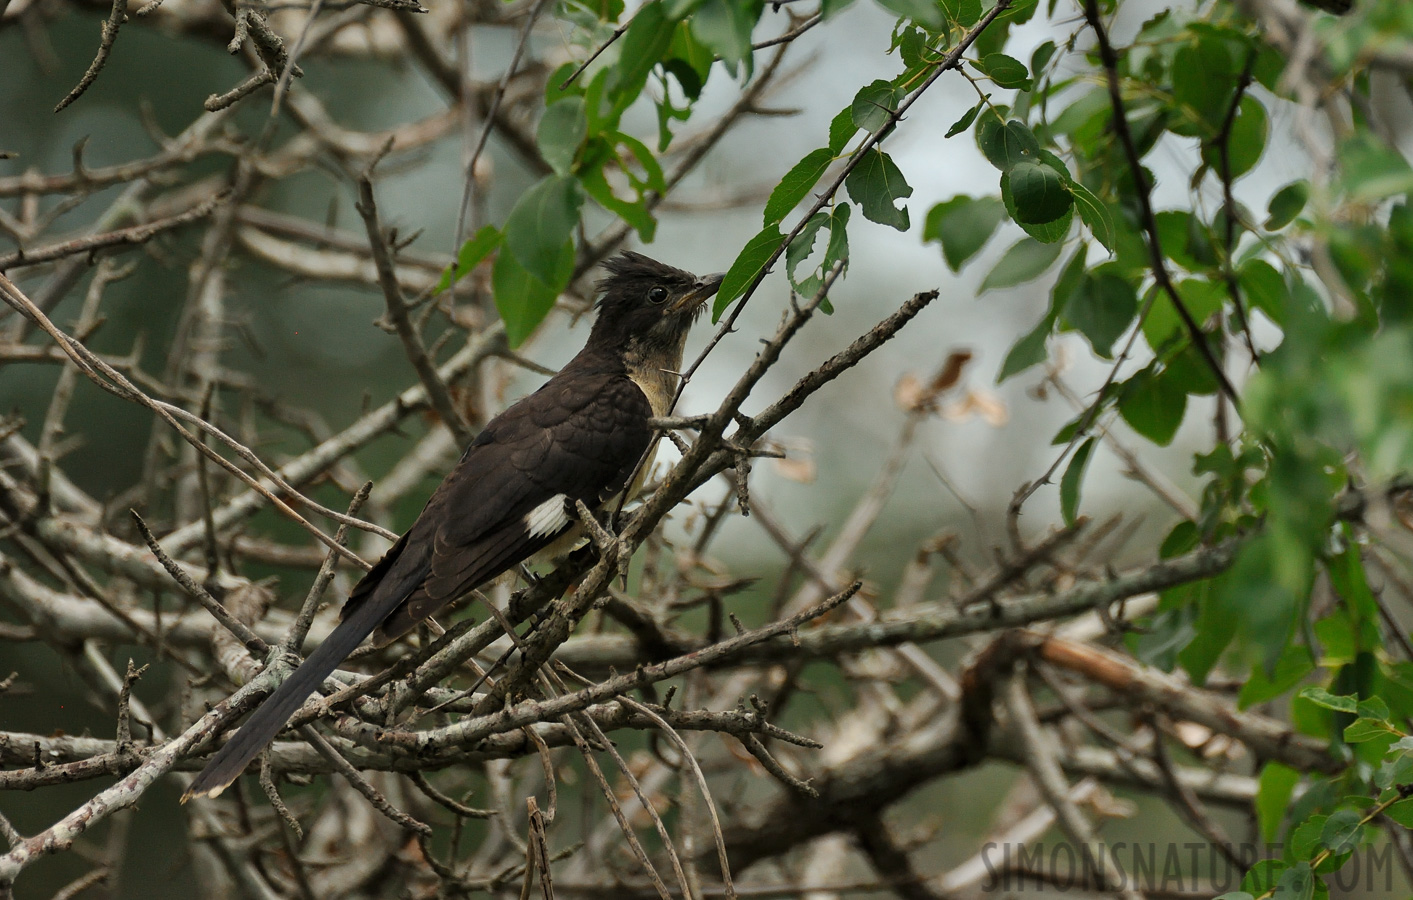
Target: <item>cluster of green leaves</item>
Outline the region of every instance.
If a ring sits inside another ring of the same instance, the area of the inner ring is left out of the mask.
[[[1143,659],[1166,668],[1182,667],[1200,684],[1220,661],[1248,672],[1240,703],[1266,703],[1315,682],[1291,708],[1296,727],[1331,740],[1354,763],[1338,777],[1310,776],[1293,804],[1299,774],[1273,763],[1263,771],[1259,807],[1268,838],[1287,834],[1288,857],[1253,869],[1244,890],[1254,895],[1313,896],[1359,841],[1371,838],[1376,812],[1413,822],[1413,804],[1400,793],[1413,779],[1412,743],[1395,724],[1413,719],[1413,665],[1386,651],[1378,606],[1364,571],[1367,538],[1345,521],[1351,484],[1388,485],[1413,468],[1413,212],[1404,199],[1413,189],[1413,168],[1360,118],[1336,151],[1336,180],[1316,191],[1302,179],[1273,190],[1259,212],[1224,198],[1264,156],[1284,59],[1228,4],[1206,4],[1154,16],[1120,55],[1117,72],[1122,109],[1140,165],[1158,147],[1189,162],[1190,204],[1154,212],[1151,241],[1142,201],[1155,176],[1133,166],[1117,132],[1113,99],[1097,54],[1080,63],[1072,46],[1043,43],[1024,65],[1001,45],[977,46],[967,66],[980,100],[947,133],[973,132],[977,147],[999,174],[995,194],[951,197],[928,210],[922,233],[955,272],[973,260],[1007,220],[1025,234],[1004,250],[981,281],[982,292],[1025,284],[1054,272],[1048,307],[1038,323],[1016,341],[999,370],[1002,381],[1045,361],[1051,336],[1073,331],[1102,359],[1134,358],[1092,409],[1060,428],[1054,444],[1074,448],[1059,483],[1062,513],[1071,522],[1079,511],[1085,471],[1095,451],[1094,424],[1118,419],[1155,445],[1171,444],[1195,397],[1213,397],[1221,387],[1198,341],[1223,360],[1234,347],[1265,347],[1235,409],[1241,428],[1194,458],[1194,472],[1205,481],[1200,514],[1173,527],[1160,552],[1171,557],[1223,539],[1244,539],[1235,566],[1220,577],[1168,591],[1134,648]],[[1379,3],[1354,19],[1319,21],[1334,57],[1329,63],[1367,97],[1369,85],[1355,49],[1413,33],[1408,5]],[[1312,240],[1327,249],[1335,277],[1317,278],[1305,261]],[[1156,276],[1155,256],[1199,334],[1194,335]],[[1336,602],[1312,619],[1312,590],[1327,584]],[[1340,708],[1317,701],[1340,693]]]
[[[569,62],[550,75],[537,135],[538,150],[550,172],[521,194],[502,226],[485,226],[461,247],[456,265],[447,271],[437,289],[444,290],[495,253],[492,275],[493,295],[512,346],[520,344],[541,322],[574,274],[577,242],[588,201],[631,226],[644,242],[651,242],[655,233],[654,200],[668,190],[660,158],[672,142],[671,123],[688,120],[716,61],[748,78],[751,70],[750,33],[763,7],[761,0],[735,4],[720,0],[653,0],[638,9],[615,46],[616,56],[575,78],[577,66]],[[590,5],[567,4],[565,15],[589,42],[606,42],[624,11],[622,0]],[[623,114],[642,98],[649,98],[658,111],[659,132],[655,150],[623,129]]]
[[[896,126],[903,103],[948,56],[948,52],[984,15],[980,0],[940,2],[927,0],[890,0],[881,4],[900,15],[889,50],[896,53],[903,69],[893,78],[876,80],[860,88],[850,102],[831,119],[825,146],[812,150],[792,167],[773,190],[763,210],[763,228],[749,242],[728,271],[715,303],[715,316],[757,283],[785,249],[786,273],[793,289],[806,297],[819,292],[828,273],[848,263],[847,230],[853,207],[833,190],[825,192],[788,235],[780,228],[785,219],[812,193],[837,162],[848,172],[841,185],[865,219],[905,232],[911,228],[910,212],[904,201],[914,193],[905,176],[882,144]],[[980,35],[973,47],[1003,44],[1011,26],[1030,20],[1037,8],[1037,0],[1022,0],[1011,5]],[[1023,65],[995,50],[986,53],[981,63],[998,83],[1029,88],[1030,80]],[[974,110],[952,129],[955,134],[971,125],[976,116]],[[1026,202],[1044,186],[1023,187]],[[827,229],[829,239],[817,248],[815,239]]]
[[[1227,893],[1217,900],[1253,900],[1270,897],[1279,900],[1308,900],[1329,895],[1325,879],[1343,867],[1360,847],[1377,839],[1377,823],[1385,818],[1403,828],[1413,828],[1413,738],[1397,722],[1408,720],[1393,713],[1388,702],[1378,696],[1362,699],[1354,694],[1335,694],[1319,686],[1302,689],[1293,705],[1294,718],[1307,727],[1339,730],[1344,742],[1364,765],[1350,768],[1340,783],[1321,783],[1295,798],[1300,773],[1278,763],[1269,763],[1261,774],[1256,814],[1266,840],[1274,839],[1283,823],[1291,821],[1282,857],[1260,861],[1247,872],[1238,891]],[[1394,693],[1406,694],[1409,682],[1394,686]]]

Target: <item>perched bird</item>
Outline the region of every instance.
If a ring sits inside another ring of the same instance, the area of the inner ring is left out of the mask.
[[[688,331],[707,300],[719,290],[721,275],[699,277],[630,251],[608,260],[595,322],[584,348],[547,383],[491,420],[470,444],[411,527],[351,591],[338,626],[263,703],[199,774],[182,797],[215,796],[230,785],[340,663],[370,634],[380,645],[394,640],[455,599],[535,555],[560,547],[565,553],[579,537],[575,501],[595,510],[640,486],[656,441],[650,418],[670,413]]]

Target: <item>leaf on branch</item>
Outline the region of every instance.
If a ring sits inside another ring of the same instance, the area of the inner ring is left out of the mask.
[[[745,246],[724,276],[713,305],[713,322],[718,321],[727,307],[747,290],[763,272],[765,265],[785,238],[775,225],[770,225],[753,237]]]
[[[821,0],[820,9],[821,18],[825,21],[827,21],[852,4],[855,0]]]
[[[1268,216],[1262,227],[1268,231],[1277,231],[1286,227],[1303,211],[1309,196],[1309,182],[1301,179],[1284,186],[1273,195],[1268,203]]]
[[[572,277],[574,261],[574,246],[572,241],[565,241],[547,281],[542,280],[520,264],[513,253],[502,252],[497,257],[492,275],[495,304],[504,324],[508,343],[513,348],[518,346],[531,335],[553,307],[558,296]]]
[[[811,152],[794,165],[772,192],[765,206],[763,216],[765,226],[777,224],[805,197],[818,181],[835,157],[826,147]]]
[[[989,290],[1011,287],[1033,280],[1049,269],[1059,256],[1062,248],[1059,244],[1045,244],[1030,238],[1024,238],[1011,246],[984,279],[978,293],[984,293]]]
[[[859,129],[872,133],[885,125],[896,111],[905,94],[903,88],[888,81],[876,80],[860,89],[851,104],[850,111],[853,124]]]
[[[878,0],[880,6],[896,15],[910,19],[930,31],[938,32],[946,27],[947,21],[942,5],[936,0]]]
[[[505,229],[505,243],[520,265],[543,283],[550,284],[555,281],[556,267],[561,257],[563,244],[570,239],[579,220],[579,211],[583,198],[578,180],[568,176],[553,175],[547,176],[523,194],[507,218]]]
[[[1067,299],[1063,312],[1064,318],[1084,335],[1097,355],[1106,359],[1111,357],[1113,343],[1129,329],[1138,311],[1138,299],[1134,287],[1125,279],[1105,267],[1091,272],[1087,272]]]
[[[1248,172],[1257,162],[1264,151],[1268,132],[1268,119],[1264,105],[1254,97],[1245,95],[1238,106],[1238,113],[1232,123],[1227,139],[1230,176],[1235,179]],[[1215,171],[1220,174],[1222,170],[1220,150],[1215,143],[1205,142],[1202,149],[1202,160]]]
[[[1150,366],[1129,379],[1120,389],[1119,411],[1123,418],[1136,432],[1159,446],[1166,446],[1171,443],[1185,415],[1187,400],[1186,390],[1175,379],[1164,377],[1164,372],[1157,372]]]
[[[1091,437],[1083,442],[1075,453],[1062,476],[1060,484],[1060,498],[1061,512],[1066,526],[1071,526],[1076,522],[1080,500],[1080,493],[1083,480],[1095,443],[1095,438]]]
[[[831,272],[836,264],[843,263],[846,271],[849,257],[847,226],[851,213],[851,207],[847,202],[838,203],[828,217],[829,237],[823,259],[811,275],[794,284],[796,289],[802,296],[813,297],[823,285],[825,277]],[[833,307],[829,297],[824,297],[820,304],[820,310],[826,314],[832,314]]]
[[[925,220],[922,239],[926,242],[936,241],[941,244],[944,259],[951,270],[956,273],[987,243],[1005,214],[1005,204],[993,197],[974,198],[964,195],[959,195],[932,207]]]
[[[1020,162],[1037,160],[1040,146],[1031,129],[1024,123],[1015,119],[1002,123],[994,118],[987,118],[978,131],[977,139],[979,148],[988,161],[1004,173]]]
[[[1115,249],[1115,237],[1113,221],[1108,206],[1096,195],[1086,187],[1077,181],[1071,181],[1068,186],[1075,205],[1084,223],[1099,243],[1112,253]]]
[[[744,63],[744,79],[750,79],[753,68],[752,32],[764,8],[764,0],[705,0],[691,18],[691,26],[694,34],[703,45],[715,51],[733,77],[737,77],[739,68]]]
[[[458,253],[457,260],[454,266],[449,266],[442,276],[434,292],[441,293],[449,289],[454,282],[458,281],[477,267],[501,242],[501,233],[493,226],[485,225],[473,237],[464,242]]]
[[[1157,352],[1170,349],[1174,342],[1187,339],[1187,332],[1171,299],[1160,293],[1154,300],[1142,325],[1144,337],[1150,348]],[[1179,282],[1176,287],[1180,300],[1196,322],[1203,323],[1221,308],[1226,298],[1225,290],[1222,285],[1198,277]]]
[[[972,65],[991,79],[997,86],[1008,89],[1018,89],[1029,92],[1033,85],[1026,67],[1023,63],[1003,53],[996,52],[988,54],[979,61]]]
[[[1028,368],[1045,361],[1047,357],[1047,340],[1053,329],[1055,320],[1053,315],[1048,313],[1037,325],[1010,348],[1004,360],[997,377],[997,384]]]
[[[616,125],[623,111],[639,97],[653,67],[659,63],[671,44],[674,30],[666,15],[661,0],[652,0],[635,12],[631,23],[619,42],[619,59],[604,85],[604,97],[611,102],[611,111],[605,120],[608,125]],[[589,111],[591,119],[597,111],[596,105],[591,101]]]
[[[1175,53],[1172,64],[1172,89],[1177,115],[1171,130],[1186,136],[1210,138],[1219,131],[1231,105],[1241,66],[1231,42],[1212,33],[1207,33],[1195,40],[1182,45]]]
[[[583,97],[570,96],[548,106],[537,128],[537,143],[542,157],[555,173],[562,176],[569,174],[578,151],[587,134],[588,123]]]
[[[1301,775],[1297,770],[1278,762],[1268,762],[1262,769],[1258,781],[1258,787],[1255,803],[1257,817],[1263,839],[1267,841],[1274,841],[1279,833],[1279,829],[1289,809],[1289,803]]]
[[[648,204],[650,192],[661,193],[665,188],[665,179],[656,157],[637,139],[616,130],[590,140],[582,156],[579,178],[586,193],[604,208],[620,217],[637,230],[643,241],[650,242],[655,234],[656,220]],[[631,197],[620,196],[609,183],[606,172],[610,167],[617,168],[632,190]],[[624,154],[619,151],[619,146],[626,148],[630,156],[637,160],[643,171],[641,176],[630,166],[625,164]]]
[[[986,101],[981,101],[971,108],[960,118],[950,126],[943,138],[950,138],[955,136],[970,127],[984,106]]]
[[[1374,201],[1413,190],[1413,169],[1400,153],[1366,132],[1361,132],[1341,144],[1338,153],[1343,187],[1354,201]]]
[[[949,20],[954,24],[963,28],[971,28],[981,17],[982,13],[981,0],[940,0],[943,11]]]
[[[852,103],[840,111],[831,121],[829,132],[828,147],[833,156],[839,156],[849,141],[859,131],[853,120]]]
[[[901,231],[908,230],[910,221],[907,206],[897,207],[895,202],[908,197],[914,192],[890,156],[874,146],[850,173],[845,183],[849,196],[859,204],[865,217],[877,223],[887,225]]]
[[[1025,161],[1015,164],[1006,175],[1010,182],[1010,187],[1016,210],[1016,219],[1019,224],[1041,225],[1055,221],[1070,211],[1073,201],[1061,175],[1050,166],[1043,163]]]

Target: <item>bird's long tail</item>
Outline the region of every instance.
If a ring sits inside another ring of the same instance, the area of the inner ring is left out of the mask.
[[[182,802],[201,796],[216,797],[238,777],[266,745],[270,743],[304,702],[381,621],[386,612],[370,603],[365,603],[356,607],[279,687],[265,699],[252,715],[206,765],[182,796]]]

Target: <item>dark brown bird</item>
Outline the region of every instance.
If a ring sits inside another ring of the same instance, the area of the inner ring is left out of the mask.
[[[472,442],[411,527],[351,591],[335,630],[258,709],[203,769],[182,797],[216,796],[235,780],[344,658],[370,635],[380,644],[394,640],[455,599],[546,549],[571,546],[579,528],[573,511],[576,500],[595,510],[640,484],[656,442],[649,418],[669,414],[688,330],[708,299],[718,291],[722,276],[699,277],[630,251],[608,260],[596,319],[584,348],[545,385],[492,419]]]

